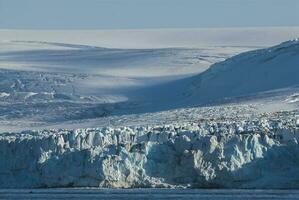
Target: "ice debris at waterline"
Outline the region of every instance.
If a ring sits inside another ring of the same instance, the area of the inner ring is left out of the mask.
[[[250,121],[204,121],[196,123],[190,123],[149,127],[96,128],[92,129],[31,131],[16,133],[4,133],[0,135],[0,188],[75,187],[101,187],[124,188],[147,187],[188,187],[211,188],[215,187],[222,188],[299,188],[299,130],[296,117],[291,117],[287,120],[277,119],[258,119]]]

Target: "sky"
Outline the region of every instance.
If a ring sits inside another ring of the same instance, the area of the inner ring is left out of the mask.
[[[283,26],[299,26],[299,0],[0,0],[0,29],[142,29],[165,28],[198,28],[221,27],[240,27]]]

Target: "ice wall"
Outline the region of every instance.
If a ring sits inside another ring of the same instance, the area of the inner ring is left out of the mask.
[[[109,187],[120,188],[143,187],[176,187],[225,188],[299,188],[299,148],[298,144],[299,134],[295,118],[288,121],[262,119],[264,120],[234,122],[230,121],[218,122],[209,121],[197,123],[170,125],[151,127],[134,127],[62,130],[29,131],[18,133],[1,133],[0,138],[0,188],[75,187]]]

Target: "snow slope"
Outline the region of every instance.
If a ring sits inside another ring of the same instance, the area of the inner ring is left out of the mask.
[[[128,114],[158,111],[176,106],[165,104],[170,94],[176,99],[176,90],[169,90],[169,87],[164,87],[166,91],[159,95],[153,95],[161,85],[170,84],[206,70],[212,64],[222,60],[241,51],[251,49],[247,47],[207,47],[198,49],[174,48],[152,49],[111,49],[92,46],[34,41],[8,41],[0,43],[0,126],[2,130],[23,129],[37,128],[43,126],[60,123],[63,129],[65,122],[79,120],[100,118],[111,115]]]
[[[150,49],[114,49],[91,46],[60,43],[56,43],[33,41],[10,41],[1,43],[0,54],[0,67],[7,69],[16,69],[33,71],[52,72],[74,73],[122,77],[153,77],[174,76],[187,75],[201,72],[208,68],[211,64],[219,61],[243,51],[250,49],[249,47],[217,47],[189,48],[172,48]]]
[[[197,49],[167,48],[161,49],[109,49],[92,46],[30,41],[8,41],[2,43],[0,54],[0,117],[1,130],[15,130],[48,127],[64,128],[69,127],[96,127],[111,124],[126,125],[120,121],[132,124],[139,118],[137,114],[144,114],[143,118],[150,118],[144,113],[163,112],[159,114],[147,114],[153,118],[147,122],[153,124],[167,118],[173,120],[177,115],[187,116],[188,111],[184,109],[200,105],[232,103],[243,104],[253,104],[250,112],[260,112],[296,109],[298,100],[288,100],[298,93],[297,65],[298,61],[298,41],[290,41],[271,48],[250,51],[220,62],[238,52],[253,49],[246,47],[208,47]],[[194,113],[194,118],[201,116],[202,109],[198,107]],[[193,121],[193,116],[188,119]],[[133,120],[130,123],[127,118]]]
[[[211,66],[208,70],[193,78],[192,82],[192,86],[188,92],[189,92],[193,100],[200,103],[220,100],[226,98],[233,98],[243,96],[256,96],[257,99],[259,94],[271,91],[273,96],[277,95],[284,90],[296,91],[299,84],[299,78],[298,80],[299,70],[298,66],[299,62],[299,43],[298,39],[295,39],[270,48],[243,53],[228,59],[226,61],[217,63]]]

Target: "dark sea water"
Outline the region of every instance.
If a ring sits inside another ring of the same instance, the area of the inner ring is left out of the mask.
[[[30,199],[34,200],[39,199],[53,200],[60,199],[88,200],[97,199],[104,199],[111,200],[118,199],[129,200],[136,199],[140,200],[153,199],[179,199],[188,200],[197,199],[220,200],[233,199],[240,200],[253,199],[257,200],[262,199],[299,199],[299,190],[231,190],[227,189],[223,190],[213,189],[202,190],[188,189],[36,189],[32,190],[24,189],[9,190],[3,189],[0,192],[0,199]]]

